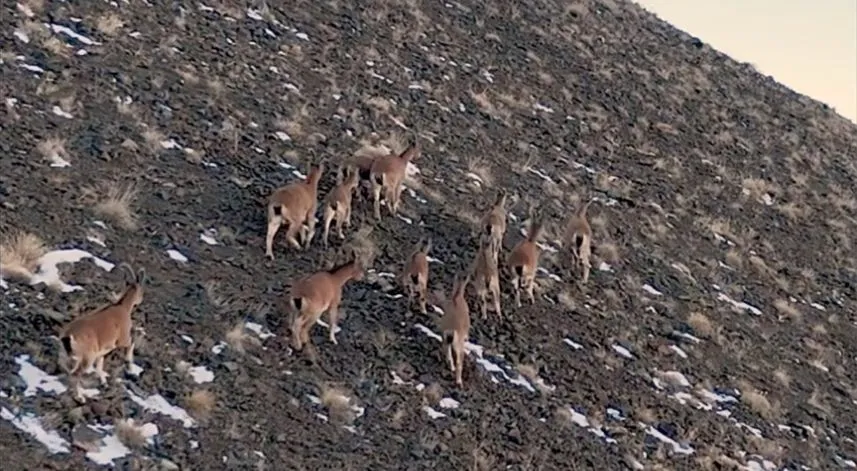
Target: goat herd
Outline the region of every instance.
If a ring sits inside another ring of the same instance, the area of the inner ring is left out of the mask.
[[[480,219],[479,250],[467,271],[456,274],[450,297],[442,301],[444,315],[439,320],[445,353],[457,384],[461,387],[464,350],[471,323],[469,307],[465,298],[465,288],[472,281],[479,299],[482,319],[487,318],[489,292],[497,316],[502,318],[499,259],[506,230],[506,191],[500,190],[491,206]],[[132,280],[116,302],[78,317],[62,328],[58,336],[66,355],[74,360],[69,375],[75,377],[93,368],[103,385],[109,375],[103,370],[104,358],[116,348],[123,348],[129,368],[133,363],[132,312],[143,298],[144,269],[135,273],[127,263],[121,263],[132,274]],[[338,237],[344,240],[343,227],[351,227],[352,196],[362,183],[368,182],[371,189],[375,219],[380,221],[380,202],[382,193],[391,215],[397,214],[408,164],[420,155],[420,147],[414,143],[401,153],[358,156],[337,173],[337,184],[323,200],[323,245],[327,247],[331,224],[335,222]],[[298,279],[291,287],[289,302],[295,314],[291,324],[291,345],[298,351],[310,341],[309,331],[326,311],[329,318],[329,340],[336,345],[335,333],[343,287],[349,280],[360,280],[363,276],[363,263],[356,254],[351,261]],[[318,184],[324,172],[324,163],[312,167],[304,180],[291,183],[274,191],[267,204],[266,256],[273,260],[273,240],[280,227],[287,224],[286,241],[297,250],[308,248],[315,234],[316,214],[318,203]],[[531,207],[529,213],[530,224],[525,238],[515,245],[505,259],[511,278],[516,306],[521,307],[521,291],[525,291],[530,303],[534,302],[534,288],[540,253],[537,242],[542,231],[543,217]],[[428,254],[431,248],[431,238],[422,238],[406,262],[400,279],[411,303],[417,301],[421,313],[426,314],[429,271]],[[589,277],[592,234],[585,212],[594,198],[580,206],[565,225],[563,245],[582,270],[582,282],[586,283]],[[77,400],[85,402],[77,380]]]

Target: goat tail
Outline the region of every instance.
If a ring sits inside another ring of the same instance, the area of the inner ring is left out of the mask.
[[[71,335],[64,335],[60,338],[60,342],[64,351],[66,355],[71,355],[73,350],[72,339]]]

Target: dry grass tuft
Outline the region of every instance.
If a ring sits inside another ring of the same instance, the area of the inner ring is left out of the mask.
[[[115,425],[115,433],[119,440],[127,447],[131,449],[140,449],[146,447],[146,439],[142,427],[137,425],[133,419],[121,419]]]
[[[225,340],[230,347],[237,352],[243,354],[246,350],[247,342],[252,343],[256,339],[246,332],[244,324],[240,322],[225,334]]]
[[[726,254],[725,259],[725,263],[731,267],[737,269],[741,269],[743,265],[743,258],[740,252],[731,248]]]
[[[780,320],[787,318],[795,322],[800,322],[802,319],[802,315],[800,311],[791,303],[785,299],[777,299],[773,304],[775,308],[780,315]]]
[[[741,381],[739,384],[739,389],[741,392],[741,401],[746,405],[754,412],[758,414],[764,419],[771,420],[777,417],[779,413],[777,404],[771,402],[766,395],[761,392],[754,387],[747,381]]]
[[[492,187],[494,183],[494,179],[491,171],[490,164],[486,162],[485,158],[481,157],[467,157],[466,162],[468,171],[479,178],[481,187],[488,188]]]
[[[150,151],[157,153],[162,150],[162,142],[166,141],[166,136],[156,128],[147,126],[141,134],[144,140]]]
[[[108,36],[115,36],[125,24],[119,16],[115,13],[111,12],[98,18],[96,24],[96,28],[102,33]]]
[[[49,251],[42,239],[31,233],[19,231],[11,235],[5,235],[0,243],[0,277],[7,279],[13,279],[27,282],[38,268],[38,259]]]
[[[437,404],[443,397],[443,389],[439,383],[435,382],[423,389],[422,394],[431,404]]]
[[[58,138],[49,138],[42,141],[37,145],[37,149],[40,154],[54,165],[58,165],[63,161],[69,161],[69,155],[65,148],[65,140]]]
[[[688,317],[687,324],[693,329],[696,334],[706,337],[711,337],[715,334],[715,330],[714,326],[708,317],[699,312],[693,312]]]
[[[782,385],[786,388],[790,388],[792,380],[790,375],[782,368],[778,368],[773,374],[775,379]]]
[[[229,300],[225,295],[221,294],[222,285],[220,281],[214,280],[209,280],[202,284],[207,298],[211,304],[219,309],[224,309],[230,304]]]
[[[66,57],[71,56],[73,49],[66,43],[60,39],[54,36],[44,38],[40,42],[41,46],[47,51],[57,56]]]
[[[568,289],[564,289],[557,295],[557,299],[559,303],[570,311],[574,311],[577,307],[577,303],[575,299],[575,295]]]
[[[348,246],[353,250],[356,257],[362,264],[364,268],[370,267],[378,253],[378,248],[372,236],[373,226],[364,224],[354,233]]]
[[[137,218],[132,207],[138,193],[136,187],[133,183],[121,188],[113,184],[109,185],[105,196],[95,205],[94,209],[97,214],[105,218],[109,219],[120,227],[127,230],[133,230],[137,228]]]
[[[187,396],[185,400],[185,405],[188,410],[195,418],[202,419],[208,417],[213,410],[216,404],[216,400],[215,396],[211,391],[204,389],[197,389]]]
[[[321,389],[321,396],[320,398],[322,406],[328,411],[329,418],[332,422],[350,424],[355,418],[355,414],[352,408],[351,400],[347,394],[342,390],[338,388],[324,385]]]
[[[600,243],[596,245],[595,250],[596,254],[601,258],[608,264],[614,264],[618,263],[621,259],[620,253],[618,247],[613,243]]]
[[[554,392],[555,388],[547,385],[543,378],[540,377],[538,373],[538,368],[533,365],[524,364],[517,365],[518,372],[538,389],[541,393],[546,395]]]

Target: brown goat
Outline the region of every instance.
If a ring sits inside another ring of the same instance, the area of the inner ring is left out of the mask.
[[[542,232],[543,226],[540,217],[533,215],[528,230],[527,237],[519,242],[512,250],[506,260],[512,275],[512,280],[515,296],[515,302],[517,307],[521,307],[520,292],[522,289],[526,290],[530,302],[535,303],[534,294],[535,279],[539,261],[540,250],[537,244],[538,239]]]
[[[342,231],[343,225],[350,228],[351,222],[352,200],[354,191],[357,187],[359,182],[359,174],[357,168],[348,168],[347,176],[343,181],[341,172],[338,175],[338,185],[332,189],[330,193],[326,196],[324,206],[324,222],[323,243],[326,248],[328,245],[329,231],[331,223],[335,220],[339,238],[344,239],[345,237]]]
[[[128,270],[132,279],[119,299],[114,303],[91,311],[73,320],[61,329],[59,336],[64,352],[75,361],[68,375],[75,377],[94,366],[101,384],[105,384],[109,375],[104,370],[104,358],[116,348],[125,348],[125,359],[129,367],[133,364],[134,342],[132,336],[132,312],[143,300],[143,284],[146,272],[142,268],[135,274],[132,268],[126,262],[119,265]],[[79,400],[84,401],[78,383],[77,394]]]
[[[456,276],[450,298],[444,302],[444,313],[439,322],[440,328],[442,333],[443,345],[450,368],[455,375],[456,383],[459,387],[463,386],[462,374],[465,351],[465,345],[469,335],[470,325],[470,316],[469,307],[465,298],[465,291],[471,275],[467,274],[462,281],[460,275]]]
[[[289,301],[295,315],[291,325],[292,345],[295,350],[301,350],[305,344],[310,342],[309,332],[326,311],[328,315],[329,331],[329,339],[333,344],[337,344],[334,333],[337,326],[339,306],[341,302],[343,286],[350,280],[361,280],[363,276],[363,266],[356,258],[351,261],[327,270],[316,272],[300,279],[292,286]]]
[[[380,201],[382,190],[384,193],[384,198],[391,215],[395,215],[398,210],[402,188],[402,183],[406,175],[406,170],[409,163],[419,157],[421,152],[417,144],[413,144],[399,155],[393,154],[382,156],[375,158],[370,171],[370,178],[373,190],[374,206],[374,214],[376,219],[380,219]]]
[[[506,191],[501,189],[498,193],[492,206],[483,216],[480,225],[482,231],[479,240],[480,246],[490,242],[492,250],[495,254],[499,253],[502,246],[506,228],[506,211],[505,206],[507,198]]]
[[[408,294],[408,300],[411,304],[416,296],[418,299],[421,313],[426,315],[427,290],[429,271],[428,254],[431,248],[432,243],[430,238],[425,240],[421,239],[415,250],[406,262],[401,279],[402,282]]]
[[[295,237],[300,231],[301,237],[304,241],[304,248],[308,248],[315,232],[318,186],[324,171],[324,163],[318,166],[311,168],[305,180],[291,183],[274,191],[268,200],[267,211],[266,256],[273,260],[272,244],[275,236],[282,224],[287,223],[289,225],[286,236],[288,242],[299,251],[302,247]]]
[[[499,277],[498,254],[494,250],[494,244],[492,240],[487,240],[485,244],[481,244],[471,268],[471,272],[473,277],[473,283],[479,296],[482,319],[487,319],[488,302],[487,297],[490,291],[493,302],[494,309],[498,317],[502,318],[500,281]]]
[[[574,263],[582,268],[582,283],[587,283],[591,267],[591,258],[592,230],[587,218],[586,214],[588,207],[598,198],[592,198],[581,206],[570,219],[565,228],[563,241],[563,245],[570,253]]]
[[[356,194],[359,201],[361,198],[363,190],[365,187],[368,196],[371,196],[371,189],[370,178],[371,168],[376,158],[384,154],[376,152],[371,152],[369,153],[357,153],[346,160],[346,163],[350,166],[357,168],[358,178],[358,186]]]

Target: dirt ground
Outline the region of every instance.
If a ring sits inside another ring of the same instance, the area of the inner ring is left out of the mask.
[[[100,269],[91,259],[59,266],[63,281],[83,289],[67,292],[7,279],[0,314],[2,332],[0,450],[7,469],[101,469],[91,455],[107,438],[86,437],[86,426],[118,424],[125,419],[157,425],[158,434],[147,441],[135,427],[117,435],[130,451],[112,461],[116,469],[510,469],[854,469],[857,391],[857,257],[854,250],[857,127],[835,111],[784,87],[626,1],[526,2],[382,2],[298,1],[282,7],[256,2],[22,2],[2,5],[0,191],[4,263],[10,263],[15,234],[29,233],[44,241],[44,250],[81,249],[114,264],[126,262],[149,273],[144,300],[136,314],[138,376],[126,373],[119,352],[108,357],[109,384],[100,388],[94,375],[85,380],[100,393],[81,406],[68,391],[27,393],[20,355],[67,386],[55,334],[68,319],[105,303],[124,286],[123,271]],[[396,280],[405,257],[424,235],[433,239],[430,290],[448,293],[456,273],[467,268],[475,253],[478,217],[502,187],[511,195],[504,253],[522,238],[528,207],[538,207],[547,217],[536,303],[515,309],[508,279],[503,280],[504,319],[480,319],[475,293],[468,291],[473,323],[462,388],[457,388],[434,337],[436,314],[409,309]],[[374,220],[366,197],[355,202],[353,227],[325,253],[318,238],[307,251],[296,252],[278,235],[273,262],[264,258],[265,200],[273,189],[297,179],[311,161],[328,163],[319,190],[324,195],[334,185],[336,167],[360,149],[384,145],[395,151],[415,138],[422,148],[399,215]],[[314,352],[292,352],[288,345],[285,293],[297,277],[342,261],[354,246],[375,254],[366,278],[346,285],[337,346],[328,342],[324,327],[313,329]],[[560,249],[561,230],[572,210],[591,197],[599,197],[588,210],[595,246],[592,275],[586,285]],[[57,454],[11,422],[25,412],[69,445]],[[189,412],[193,426],[154,410],[134,399],[157,395]],[[197,366],[214,374],[208,381],[194,379]]]

